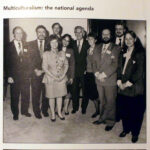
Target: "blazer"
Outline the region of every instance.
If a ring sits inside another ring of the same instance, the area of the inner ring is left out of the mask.
[[[14,82],[20,80],[25,79],[29,79],[30,77],[31,72],[30,61],[31,63],[30,59],[30,55],[29,50],[26,43],[22,42],[23,46],[23,54],[21,59],[18,54],[15,46],[14,41],[13,41],[11,42],[10,42],[8,47],[6,57],[5,56],[6,60],[5,62],[6,64],[8,77],[12,77],[14,80]]]
[[[123,84],[124,83],[128,81],[130,81],[133,85],[130,87],[128,87],[124,90],[120,90],[119,88],[119,93],[123,95],[130,96],[134,97],[132,96],[143,95],[144,93],[144,89],[145,89],[144,85],[145,75],[146,66],[145,55],[145,51],[142,49],[135,48],[132,53],[130,58],[127,64],[124,74],[122,74],[123,69],[125,64],[125,58],[126,60],[124,53],[125,55],[126,51],[123,51],[120,53],[119,62],[117,74],[118,74],[118,80],[121,80]]]
[[[74,53],[73,49],[67,48],[66,51],[66,58],[68,59],[69,69],[68,67],[67,75],[68,79],[72,78],[73,79],[74,78],[75,70],[75,62]]]
[[[120,46],[113,44],[115,43],[110,43],[110,44],[107,51],[104,55],[103,58],[101,56],[103,44],[100,44],[95,51],[93,58],[94,60],[94,73],[99,72],[99,73],[103,73],[103,71],[106,75],[107,76],[104,82],[102,82],[97,79],[96,80],[97,84],[99,84],[103,86],[115,86],[117,81],[117,74],[118,62],[118,58],[121,50]]]
[[[83,42],[82,47],[80,53],[78,51],[77,45],[77,41],[75,40],[73,44],[73,47],[75,59],[75,77],[79,77],[83,76],[86,69],[87,64],[86,60],[87,58],[86,59],[87,55],[87,50],[89,49],[89,45],[87,41],[85,39]]]
[[[86,71],[89,72],[94,72],[94,57],[93,57],[95,53],[96,50],[99,49],[99,45],[95,45],[93,52],[93,53],[90,54],[89,51],[90,53],[90,49],[88,49],[87,56],[87,64]]]
[[[36,40],[28,42],[28,47],[30,52],[31,62],[31,66],[32,70],[31,77],[34,78],[40,78],[36,76],[34,70],[37,69],[42,70],[42,59],[40,55],[40,52],[38,46],[38,42],[39,41]],[[44,50],[45,51],[49,50],[48,49],[48,46],[47,41],[45,41]]]

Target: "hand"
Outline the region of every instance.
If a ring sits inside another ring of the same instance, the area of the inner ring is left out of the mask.
[[[120,89],[123,90],[126,88],[126,84],[124,83],[123,85],[122,82],[119,86]]]
[[[8,80],[9,85],[10,84],[14,83],[14,81],[12,77],[9,77]]]
[[[41,76],[43,72],[44,71],[36,69],[34,70],[36,75],[37,76]]]
[[[73,85],[73,79],[71,77],[69,81],[71,85],[72,83]]]

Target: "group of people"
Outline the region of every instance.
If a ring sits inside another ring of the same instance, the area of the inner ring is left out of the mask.
[[[41,111],[45,118],[49,116],[48,110],[50,106],[51,113],[51,121],[56,122],[56,114],[61,120],[65,120],[62,111],[65,115],[69,115],[68,107],[71,99],[72,101],[72,109],[71,113],[74,114],[79,111],[79,99],[82,98],[82,114],[86,114],[86,110],[88,105],[89,100],[92,100],[95,107],[95,111],[91,118],[99,117],[100,118],[92,123],[95,125],[106,124],[105,130],[110,132],[117,121],[122,120],[123,131],[118,135],[121,137],[125,137],[130,131],[132,135],[131,139],[133,143],[137,142],[143,119],[145,108],[145,68],[146,64],[145,49],[138,43],[139,39],[133,31],[126,30],[124,22],[119,21],[115,26],[115,38],[113,38],[110,28],[103,28],[101,36],[102,39],[100,44],[97,44],[97,35],[91,32],[86,36],[84,28],[80,26],[75,26],[74,33],[77,40],[73,40],[69,34],[62,35],[62,26],[58,23],[52,24],[53,34],[47,37],[47,30],[43,25],[39,25],[36,29],[37,40],[26,42],[23,40],[24,32],[22,28],[18,26],[13,29],[14,40],[10,43],[6,52],[5,53],[5,68],[10,86],[11,100],[11,109],[14,121],[19,119],[19,97],[21,93],[21,114],[27,117],[31,117],[31,115],[28,111],[29,106],[30,94],[32,97],[32,103],[34,115],[38,119],[42,119]],[[80,90],[82,91],[82,95],[80,94]],[[31,88],[31,95],[30,92],[30,86]]]

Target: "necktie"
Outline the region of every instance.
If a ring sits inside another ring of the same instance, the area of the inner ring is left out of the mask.
[[[21,45],[20,41],[19,43],[18,41],[18,47],[20,51],[19,52],[20,61],[22,61],[23,51]]]
[[[79,54],[80,52],[80,40],[78,40],[78,47],[77,45],[78,49]]]
[[[121,48],[121,39],[119,39],[119,45]]]
[[[43,42],[44,41],[40,40],[40,47],[39,48],[41,57],[42,59],[43,53]]]

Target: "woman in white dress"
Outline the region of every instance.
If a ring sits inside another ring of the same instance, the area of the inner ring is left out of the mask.
[[[46,91],[46,97],[49,98],[51,112],[52,116],[51,120],[53,123],[56,119],[55,112],[55,100],[56,98],[58,112],[58,116],[61,120],[65,120],[61,112],[62,104],[62,97],[67,95],[67,90],[66,86],[67,78],[66,74],[68,69],[68,62],[64,51],[60,51],[58,50],[59,44],[57,36],[56,37],[55,35],[51,37],[50,42],[50,51],[45,52],[43,55],[43,62],[42,66],[43,70],[45,73],[43,80],[44,85],[45,83]]]

